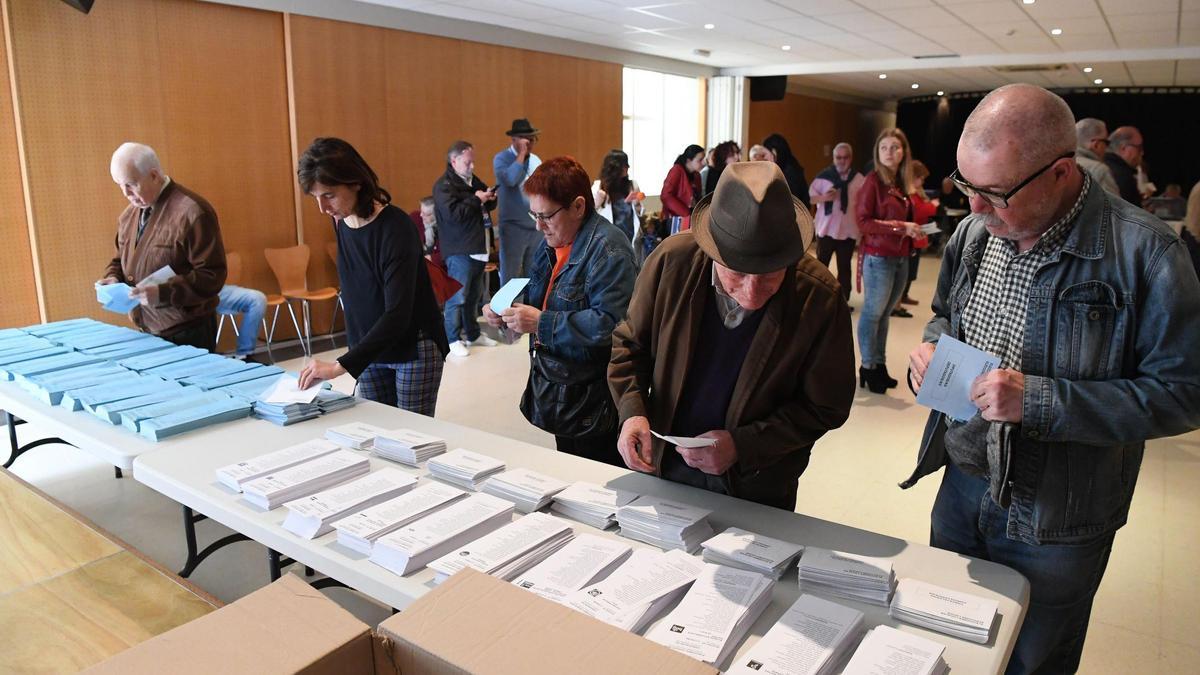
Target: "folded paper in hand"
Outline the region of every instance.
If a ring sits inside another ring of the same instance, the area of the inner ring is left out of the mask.
[[[969,420],[979,411],[969,394],[975,378],[1001,366],[1001,359],[944,334],[939,339],[917,397],[917,403],[949,415],[951,419],[959,421]]]
[[[691,449],[713,447],[717,444],[717,440],[712,438],[689,437],[675,436],[660,434],[652,430],[651,433],[655,436],[678,447]]]
[[[130,297],[131,287],[127,284],[118,282],[110,284],[95,284],[97,300],[105,310],[123,314],[128,312],[139,304],[139,300]]]
[[[136,288],[142,288],[154,285],[160,285],[167,282],[177,274],[169,264],[157,270],[144,278],[136,284]]]
[[[526,278],[512,278],[505,285],[494,294],[490,303],[493,312],[499,314],[511,307],[518,294],[524,290],[531,279]]]

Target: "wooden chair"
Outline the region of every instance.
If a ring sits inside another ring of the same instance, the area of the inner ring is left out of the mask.
[[[326,251],[336,270],[338,264],[338,248],[336,242],[327,242],[325,246]],[[333,318],[331,325],[331,336],[335,326],[337,313],[339,305],[344,315],[345,310],[341,292],[339,287],[337,298],[337,302],[334,307]]]
[[[266,304],[268,308],[274,307],[274,313],[269,330],[264,316],[262,324],[269,360],[273,362],[272,346],[273,334],[280,307],[285,301],[283,296],[275,294],[266,294],[267,300]],[[226,254],[227,274],[226,285],[240,286],[243,273],[243,262],[238,252],[229,250]],[[217,341],[219,342],[225,320],[228,316],[235,336],[240,336],[238,324],[233,313],[229,312],[219,312],[219,322],[217,332]]]
[[[307,268],[310,258],[310,247],[304,243],[292,247],[280,249],[264,249],[264,255],[276,278],[294,324],[307,356],[311,356],[311,302],[336,299],[338,292],[336,288],[328,287],[311,290],[307,288]],[[302,333],[291,302],[297,300],[301,302],[304,329]]]

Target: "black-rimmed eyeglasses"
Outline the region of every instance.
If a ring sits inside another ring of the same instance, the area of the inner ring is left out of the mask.
[[[994,208],[1001,209],[1007,208],[1009,200],[1018,192],[1030,183],[1055,165],[1060,160],[1073,158],[1075,155],[1073,151],[1058,157],[1026,178],[1006,193],[999,193],[972,185],[962,177],[956,167],[949,177],[958,189],[969,198],[978,196]]]
[[[535,223],[540,222],[548,222],[556,215],[566,207],[561,205],[559,208],[548,214],[542,214],[531,211],[528,211],[528,215]]]

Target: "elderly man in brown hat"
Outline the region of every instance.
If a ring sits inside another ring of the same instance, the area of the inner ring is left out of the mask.
[[[608,377],[622,424],[617,448],[628,467],[694,486],[790,510],[795,508],[797,480],[806,467],[814,441],[846,421],[853,397],[854,359],[849,309],[828,269],[804,253],[813,240],[813,222],[806,208],[792,196],[780,168],[766,161],[731,164],[722,174],[715,191],[695,206],[691,229],[666,239],[647,260],[638,278],[626,320],[615,329]],[[651,429],[666,436],[711,438],[712,446],[681,448],[652,436]]]

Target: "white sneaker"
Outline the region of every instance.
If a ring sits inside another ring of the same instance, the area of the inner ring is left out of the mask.
[[[482,332],[477,338],[468,344],[472,346],[491,347],[499,345],[500,343]]]
[[[466,342],[462,341],[456,341],[449,344],[450,355],[461,357],[468,357],[470,352]]]

